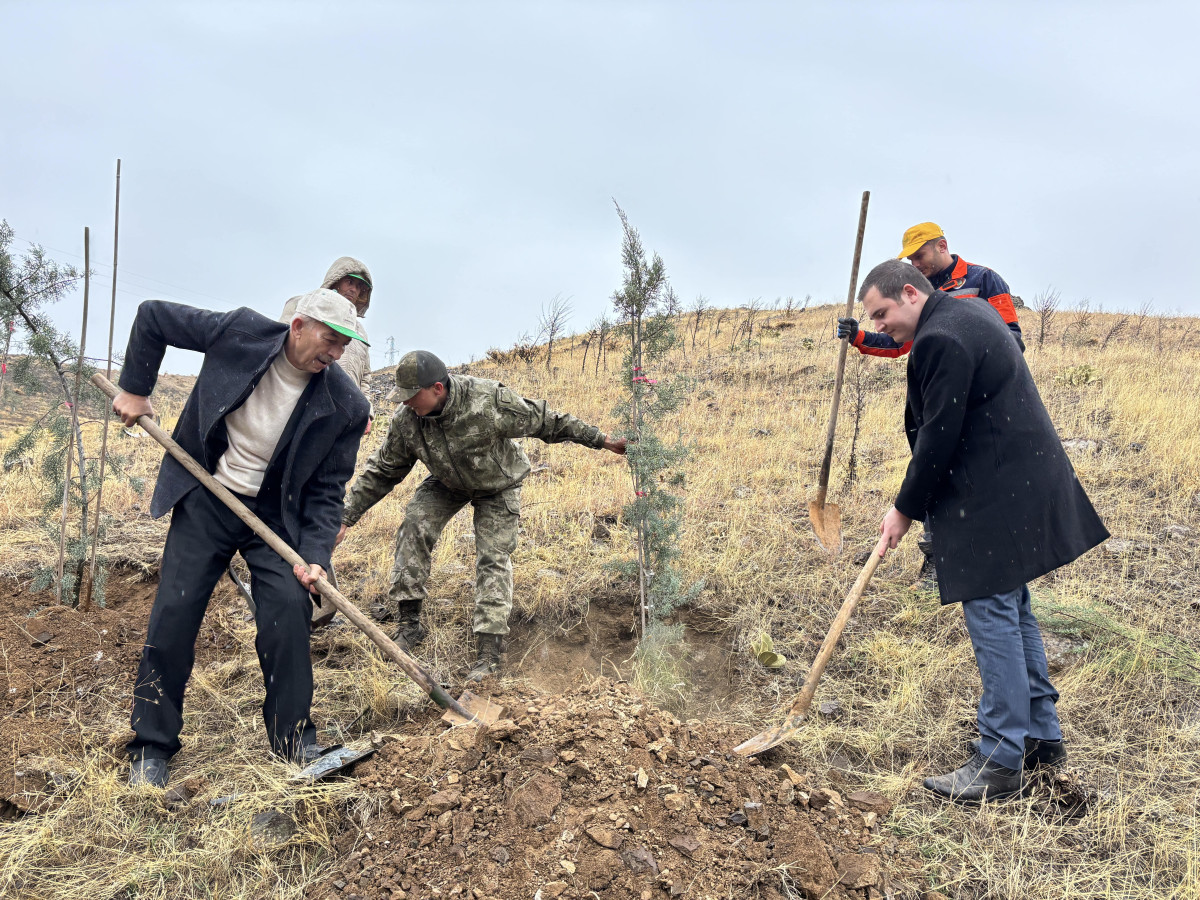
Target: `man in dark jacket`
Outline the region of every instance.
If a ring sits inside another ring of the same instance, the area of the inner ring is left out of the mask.
[[[140,304],[129,340],[113,409],[128,426],[153,410],[149,400],[167,345],[204,353],[202,368],[172,436],[182,448],[299,552],[310,566],[290,566],[169,455],[164,457],[150,505],[154,518],[174,510],[162,558],[160,581],[135,686],[131,725],[136,737],[126,746],[132,762],[130,783],[164,786],[168,777],[167,761],[179,750],[184,690],[194,662],[194,644],[212,590],[235,551],[249,563],[258,629],[256,644],[266,689],[263,713],[273,752],[307,764],[322,753],[310,715],[312,679],[308,634],[312,587],[327,569],[342,515],[344,493],[367,420],[368,402],[335,362],[356,334],[354,305],[331,290],[317,290],[301,298],[290,324],[279,323],[245,308],[221,314],[153,299]]]
[[[1025,348],[1014,302],[1008,285],[1000,275],[988,267],[971,263],[948,250],[948,242],[940,226],[932,222],[924,222],[907,229],[902,238],[902,247],[897,259],[907,259],[936,289],[956,298],[986,300],[1001,317],[1023,352]],[[898,342],[887,334],[860,330],[858,321],[851,317],[837,319],[836,337],[849,339],[861,354],[895,358],[909,353],[911,342]],[[932,540],[927,523],[917,545],[925,556],[916,588],[932,590],[937,581],[932,556]]]
[[[1066,758],[1055,705],[1058,695],[1048,678],[1044,650],[1026,583],[1072,561],[1109,536],[1077,479],[1018,347],[1001,318],[985,304],[958,302],[934,288],[918,270],[898,260],[889,260],[870,271],[859,294],[866,314],[880,332],[901,343],[911,342],[905,422],[912,455],[900,492],[880,526],[888,548],[894,548],[915,520],[929,519],[942,604],[961,602],[983,685],[977,720],[981,737],[968,761],[954,772],[925,780],[925,786],[941,795],[967,801],[1008,796],[1023,790],[1023,769],[1040,763],[1057,764]]]

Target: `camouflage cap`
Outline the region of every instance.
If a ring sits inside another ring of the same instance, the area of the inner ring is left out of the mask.
[[[427,351],[411,351],[401,358],[395,372],[396,386],[386,398],[391,401],[404,401],[409,399],[420,390],[431,386],[439,382],[448,387],[449,374],[445,365],[437,356]]]

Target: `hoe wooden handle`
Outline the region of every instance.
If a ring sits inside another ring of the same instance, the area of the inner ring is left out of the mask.
[[[319,593],[366,635],[443,709],[448,709],[467,720],[472,718],[471,713],[445,691],[420,665],[402,650],[376,625],[364,616],[360,610],[347,599],[323,576],[314,584]],[[270,529],[227,489],[194,460],[180,445],[148,416],[142,415],[137,422],[180,463],[286,561],[293,565],[309,566],[296,551]],[[91,377],[91,382],[112,400],[121,392],[99,372]]]

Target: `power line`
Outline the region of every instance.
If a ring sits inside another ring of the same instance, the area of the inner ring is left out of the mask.
[[[155,290],[150,285],[137,285],[136,281],[143,281],[164,286],[174,290],[195,295],[218,303],[227,308],[234,308],[237,304],[227,299],[218,297],[178,285],[170,283],[126,269],[121,269],[123,274],[118,276],[118,286],[122,283],[130,284],[134,287],[140,287],[144,290]],[[56,253],[78,259],[83,259],[83,257],[71,252],[29,240],[18,235],[14,234],[15,238],[31,246],[38,246]],[[111,265],[103,263],[96,263],[92,265],[93,270],[112,269]],[[134,282],[129,281],[128,276],[133,276]]]

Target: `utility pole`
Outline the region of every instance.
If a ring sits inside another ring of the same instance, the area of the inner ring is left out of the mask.
[[[389,336],[387,340],[387,348],[386,352],[387,364],[391,366],[395,365],[398,351],[395,349],[394,337]]]

